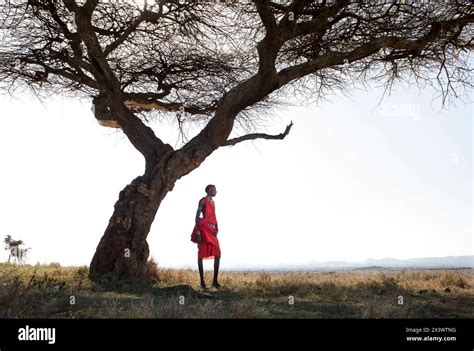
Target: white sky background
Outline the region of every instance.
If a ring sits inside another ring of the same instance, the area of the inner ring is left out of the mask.
[[[278,134],[292,119],[294,126],[285,141],[264,141],[247,142],[217,150],[197,169],[177,182],[160,207],[148,238],[151,254],[161,267],[195,267],[197,248],[189,241],[198,201],[204,194],[204,187],[210,183],[216,184],[218,193],[215,199],[223,268],[336,260],[353,261],[371,258],[408,258],[473,254],[472,159],[473,107],[459,102],[456,107],[440,111],[440,100],[432,101],[433,90],[399,87],[377,107],[382,91],[354,92],[351,97],[334,97],[331,102],[309,107],[297,107],[275,112],[275,118],[264,131]],[[120,190],[145,169],[143,159],[122,134],[98,125],[90,110],[90,102],[61,99],[46,100],[44,106],[33,98],[25,96],[15,100],[2,95],[0,103],[0,235],[24,240],[31,250],[27,263],[59,262],[63,265],[83,265],[89,263],[111,215]],[[171,132],[171,126],[154,124],[158,136],[175,146],[176,134]],[[2,250],[0,258],[6,260],[7,252]]]

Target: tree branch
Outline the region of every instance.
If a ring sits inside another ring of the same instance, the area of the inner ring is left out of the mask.
[[[399,50],[411,50],[420,51],[437,38],[439,38],[457,26],[474,22],[474,15],[468,15],[460,19],[448,21],[432,22],[430,30],[427,34],[418,39],[407,39],[403,37],[391,36],[385,36],[376,38],[348,52],[331,52],[320,56],[316,58],[303,63],[285,68],[278,72],[278,83],[279,87],[283,86],[294,80],[328,67],[343,64],[345,61],[349,63],[360,60],[378,52],[381,48],[393,48]]]
[[[83,42],[86,46],[90,58],[96,65],[100,72],[97,77],[105,96],[100,99],[109,107],[114,120],[116,120],[129,140],[144,157],[147,162],[156,162],[157,159],[172,150],[171,146],[162,142],[155,134],[152,129],[147,126],[124,105],[120,83],[105,56],[92,25],[91,20],[92,11],[98,3],[98,0],[88,0],[83,8],[75,9],[75,20]]]
[[[182,103],[172,103],[163,101],[159,101],[170,92],[169,91],[165,91],[159,94],[150,92],[146,93],[123,93],[123,99],[126,106],[134,111],[139,112],[158,110],[174,112],[181,111],[192,115],[199,114],[206,114],[214,111],[218,100],[216,100],[209,104],[204,104],[200,105],[196,104],[192,104],[186,105]]]
[[[320,9],[311,21],[300,23],[295,24],[293,29],[290,31],[285,31],[285,41],[299,36],[306,35],[312,33],[318,33],[326,28],[328,23],[328,18],[335,16],[338,12],[349,4],[351,0],[339,0],[333,5],[329,7],[324,7]]]
[[[137,28],[146,18],[146,12],[142,12],[138,18],[126,29],[120,37],[110,44],[104,49],[104,55],[107,56],[121,44],[125,42],[125,41]]]
[[[276,74],[275,63],[279,50],[284,42],[282,38],[280,30],[277,25],[276,20],[270,7],[268,0],[256,0],[255,3],[258,14],[266,31],[265,37],[258,43],[257,48],[259,59],[259,72],[268,76]]]
[[[270,7],[270,1],[268,0],[256,0],[255,3],[257,11],[264,26],[267,33],[267,35],[275,32],[277,28],[277,25],[273,12]]]
[[[277,135],[271,135],[264,133],[253,133],[227,140],[222,146],[231,146],[236,145],[236,144],[246,140],[262,139],[273,140],[281,140],[285,138],[289,133],[293,125],[292,121],[290,123],[286,128],[284,132]]]

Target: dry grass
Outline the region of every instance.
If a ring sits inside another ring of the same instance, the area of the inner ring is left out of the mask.
[[[88,280],[88,267],[62,267],[58,264],[43,266],[21,266],[0,264],[0,317],[5,318],[474,318],[474,276],[472,270],[410,270],[377,272],[367,271],[306,273],[302,272],[276,273],[261,272],[221,273],[221,282],[226,288],[222,290],[200,291],[197,271],[160,269],[154,261],[150,261],[147,268],[147,283],[132,282],[119,284],[97,285]],[[206,272],[206,280],[211,281],[213,272]]]

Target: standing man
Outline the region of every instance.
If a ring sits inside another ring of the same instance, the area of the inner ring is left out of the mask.
[[[214,274],[212,286],[219,289],[221,286],[218,282],[218,276],[221,253],[218,238],[217,239],[218,227],[215,211],[215,204],[212,198],[217,195],[216,187],[210,184],[206,186],[205,191],[208,195],[199,201],[199,203],[195,220],[195,226],[190,240],[198,244],[198,265],[200,277],[200,284],[202,289],[207,289],[204,279],[203,264],[203,259],[210,259],[214,258]],[[204,214],[202,218],[200,217],[201,213]]]

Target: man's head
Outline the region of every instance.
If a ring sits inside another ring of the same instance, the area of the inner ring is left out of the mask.
[[[206,186],[205,191],[208,195],[212,196],[216,196],[217,192],[215,185],[210,184]]]

